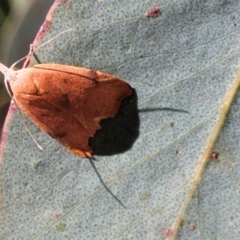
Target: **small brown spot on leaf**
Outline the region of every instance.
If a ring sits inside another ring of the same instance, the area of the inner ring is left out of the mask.
[[[145,16],[154,18],[159,16],[161,13],[161,11],[159,7],[153,5],[145,14]]]

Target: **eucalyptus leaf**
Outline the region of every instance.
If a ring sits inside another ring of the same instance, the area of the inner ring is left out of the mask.
[[[116,139],[120,139],[118,151],[107,151],[111,146],[111,136],[104,143],[95,140],[96,160],[95,164],[103,180],[111,190],[126,207],[126,210],[108,193],[99,180],[87,159],[75,156],[36,127],[26,117],[24,120],[37,141],[42,145],[43,151],[37,148],[17,114],[14,105],[10,109],[5,126],[1,158],[1,197],[2,201],[1,222],[1,239],[8,239],[157,239],[174,238],[183,220],[187,217],[186,224],[196,223],[197,228],[190,231],[179,232],[176,239],[238,239],[237,229],[234,234],[229,233],[232,229],[222,228],[221,236],[217,229],[225,224],[239,211],[237,173],[238,165],[228,165],[227,183],[219,176],[217,181],[227,187],[219,187],[219,197],[210,203],[216,204],[219,200],[223,207],[217,208],[222,219],[214,229],[206,227],[217,214],[211,216],[210,205],[206,203],[213,193],[208,176],[213,173],[209,169],[203,174],[218,135],[224,123],[227,112],[238,89],[240,79],[238,75],[240,54],[239,49],[240,30],[239,25],[239,17],[240,2],[227,0],[217,1],[208,0],[158,1],[153,3],[161,9],[161,14],[156,17],[148,17],[144,14],[153,6],[152,1],[112,0],[80,1],[76,0],[60,1],[55,2],[36,38],[34,47],[38,46],[70,27],[75,29],[60,36],[36,52],[39,59],[44,63],[54,62],[105,71],[125,80],[134,88],[135,94],[126,106],[133,106],[122,113],[129,113],[123,118],[133,122],[122,131],[117,127],[122,124],[121,117],[116,128],[119,133],[114,135],[114,127],[107,132],[113,134],[113,145]],[[229,149],[238,156],[239,144],[231,144],[231,137],[227,138],[221,135]],[[233,199],[228,207],[221,197],[231,185]],[[235,124],[233,128],[236,139],[240,138],[237,123],[230,120],[227,125]],[[192,198],[195,189],[202,178],[202,182],[199,189],[200,199]],[[219,165],[212,171],[218,174],[223,174],[222,157]],[[133,116],[130,109],[137,109]],[[229,119],[234,118],[234,109],[232,113]],[[30,65],[35,64],[33,57]],[[236,179],[231,178],[233,172]],[[194,218],[188,216],[195,213]],[[237,164],[237,157],[233,162]]]

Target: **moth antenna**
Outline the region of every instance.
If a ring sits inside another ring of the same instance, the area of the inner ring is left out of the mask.
[[[44,150],[43,149],[41,146],[34,137],[31,133],[29,129],[25,123],[20,112],[21,111],[19,107],[16,102],[15,102],[13,98],[12,99],[13,101],[17,107],[17,111],[20,117],[22,122],[30,136],[40,150]]]
[[[33,46],[31,43],[30,48],[30,52],[24,57],[20,59],[13,64],[12,64],[10,68],[11,68],[11,69],[15,67],[16,64],[22,61],[28,57],[34,52],[35,52],[39,49],[48,44],[52,41],[57,38],[63,34],[65,34],[67,32],[74,30],[74,28],[72,28],[65,30],[58,34],[54,37],[50,39],[36,48],[37,49],[33,50]]]
[[[21,111],[19,107],[13,98],[11,94],[10,96],[11,98],[15,105],[16,105],[18,114],[19,115],[22,122],[30,136],[40,150],[44,150],[43,149],[41,146],[34,137],[31,133],[31,132],[24,121],[22,116],[20,112]]]
[[[107,186],[102,179],[93,161],[94,160],[96,159],[93,158],[89,158],[89,160],[92,166],[100,181],[103,185],[104,187],[112,196],[120,205],[126,209],[126,206],[117,198]]]
[[[67,32],[74,30],[74,28],[70,28],[70,29],[65,30],[58,34],[54,37],[50,39],[44,43],[40,45],[40,46],[35,49],[35,51],[36,51],[49,43],[63,34],[65,34]]]

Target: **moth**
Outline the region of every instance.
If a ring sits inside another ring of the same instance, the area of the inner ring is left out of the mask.
[[[132,88],[124,81],[112,75],[98,71],[94,71],[89,69],[65,65],[55,64],[38,64],[29,68],[24,68],[16,71],[8,68],[0,63],[0,69],[5,75],[5,79],[10,85],[14,101],[21,110],[26,115],[42,130],[59,142],[74,154],[84,157],[93,158],[92,148],[89,146],[88,141],[100,127],[99,122],[105,118],[114,117],[119,110],[122,100],[132,95]]]
[[[93,162],[93,151],[91,147],[88,143],[89,138],[94,136],[96,130],[100,129],[100,120],[107,118],[113,118],[118,112],[123,100],[133,94],[133,88],[123,80],[107,73],[79,67],[66,65],[48,63],[44,64],[37,64],[32,67],[15,70],[13,67],[9,68],[0,63],[0,70],[5,76],[5,84],[7,89],[13,100],[21,111],[28,117],[43,131],[59,142],[74,154],[79,156],[88,158],[101,182],[109,193],[124,207],[125,207],[104,183]],[[34,138],[32,139],[38,144]]]

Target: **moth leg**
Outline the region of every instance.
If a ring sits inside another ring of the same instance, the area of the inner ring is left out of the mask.
[[[40,63],[41,65],[41,62],[35,52],[33,52],[33,56],[39,65]]]
[[[93,158],[89,158],[90,163],[92,166],[100,181],[103,185],[104,187],[111,195],[120,205],[126,209],[126,207],[113,193],[108,187],[105,183],[101,177],[101,176],[98,171],[93,161]],[[94,160],[96,160],[95,158]]]

